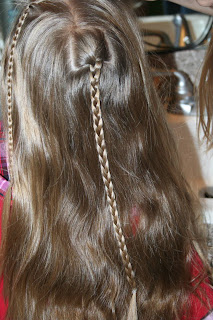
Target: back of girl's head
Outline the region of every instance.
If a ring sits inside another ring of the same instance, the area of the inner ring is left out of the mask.
[[[97,61],[103,61],[100,80],[101,99],[103,108],[103,116],[108,115],[105,120],[106,134],[111,140],[122,141],[120,135],[125,135],[126,139],[134,135],[134,129],[142,120],[147,127],[150,120],[149,114],[153,111],[148,104],[148,92],[150,84],[145,84],[148,80],[143,73],[146,73],[145,60],[141,59],[142,52],[139,36],[129,13],[125,9],[121,16],[119,6],[107,1],[42,1],[31,5],[28,16],[21,30],[14,54],[14,60],[13,93],[15,97],[13,106],[15,153],[19,152],[30,163],[31,156],[39,150],[43,152],[48,161],[53,161],[55,168],[58,161],[58,175],[63,168],[64,158],[64,152],[72,153],[72,157],[79,158],[82,163],[88,156],[86,168],[90,168],[95,180],[100,179],[100,174],[97,168],[97,157],[94,151],[95,146],[93,129],[91,123],[91,101],[89,72],[92,65]],[[7,69],[7,58],[6,56],[5,73],[5,80]],[[117,150],[119,146],[115,145],[113,149]],[[16,156],[17,161],[23,157]],[[24,154],[21,149],[25,148]],[[88,184],[85,189],[87,193]],[[5,100],[7,95],[5,91]]]
[[[2,101],[5,123],[9,144],[12,144],[10,164],[13,192],[12,212],[6,223],[3,241],[3,272],[5,276],[5,293],[9,300],[8,318],[17,319],[123,319],[127,314],[134,274],[129,263],[129,256],[136,274],[139,319],[172,319],[179,314],[190,286],[190,279],[188,262],[192,254],[192,240],[198,236],[193,201],[190,196],[180,170],[173,140],[167,127],[162,110],[149,77],[141,38],[134,20],[127,7],[118,1],[102,0],[53,0],[32,2],[23,13],[11,34],[4,58]],[[123,232],[119,241],[120,232],[114,200],[114,189]],[[91,109],[101,103],[102,118]],[[111,214],[107,204],[106,193],[109,202],[116,212]],[[125,251],[124,235],[126,239],[129,255]],[[103,117],[104,141],[101,123]],[[8,207],[3,215],[8,216]],[[108,158],[111,175],[109,177]]]

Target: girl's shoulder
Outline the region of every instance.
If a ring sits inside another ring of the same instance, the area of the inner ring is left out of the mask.
[[[4,132],[3,129],[3,125],[1,121],[0,122],[0,219],[1,217],[3,205],[3,202],[5,194],[9,186],[8,175],[8,171],[7,152],[5,138]]]
[[[5,194],[9,185],[8,176],[7,154],[6,150],[5,137],[4,135],[2,122],[0,120],[0,242],[1,240],[1,221],[4,197]],[[0,276],[0,320],[2,320],[6,319],[6,315],[7,305],[5,302],[3,295],[3,280]]]
[[[5,138],[4,132],[3,129],[3,125],[1,121],[0,122],[0,219],[1,217],[3,205],[3,202],[5,194],[9,186],[8,175],[8,171],[7,152]],[[1,222],[1,218],[0,220]]]
[[[0,175],[8,181],[8,170],[7,153],[5,139],[5,137],[3,129],[3,125],[1,121],[0,122]]]
[[[190,314],[184,315],[181,320],[213,320],[213,288],[208,276],[203,279],[203,275],[207,272],[204,270],[204,266],[202,261],[198,254],[199,253],[195,253],[192,263],[191,267],[192,279],[195,290],[189,297],[187,303],[189,307]]]

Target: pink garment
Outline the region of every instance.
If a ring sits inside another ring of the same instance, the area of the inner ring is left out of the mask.
[[[0,282],[0,320],[4,320],[6,319],[7,305],[5,302],[4,298],[3,297],[3,280],[1,277]],[[3,206],[3,199],[4,199],[2,195],[0,193],[0,242],[1,240],[1,218]],[[0,180],[2,181],[1,178]]]

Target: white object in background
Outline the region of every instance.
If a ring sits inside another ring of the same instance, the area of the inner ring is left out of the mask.
[[[174,45],[175,41],[176,35],[176,30],[175,26],[173,22],[174,19],[174,15],[163,15],[159,16],[138,17],[139,28],[143,31],[144,29],[152,31],[159,31],[167,34],[170,40]],[[193,40],[196,41],[202,34],[203,30],[205,30],[208,20],[208,16],[203,14],[185,14],[184,16],[187,21],[190,31]],[[159,37],[152,35],[146,36],[144,40],[155,45],[159,45]],[[153,46],[146,44],[145,47],[147,51],[153,50]]]
[[[197,116],[188,116],[180,115],[168,114],[168,121],[169,125],[173,132],[175,136],[176,140],[182,167],[182,171],[187,180],[195,194],[199,196],[202,191],[209,187],[213,187],[213,150],[207,151],[205,143],[201,143],[198,137],[197,122]],[[207,222],[213,224],[213,198],[201,198],[201,203],[203,207]],[[201,131],[201,138],[203,136]]]

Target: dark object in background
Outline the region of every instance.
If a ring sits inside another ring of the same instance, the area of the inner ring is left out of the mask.
[[[211,186],[207,186],[209,187],[204,187],[204,188],[200,190],[199,195],[201,198],[213,198],[213,187]]]
[[[169,2],[166,0],[154,2],[150,2],[135,0],[124,0],[122,1],[131,5],[132,4],[137,15],[138,16],[150,15],[151,16],[155,15],[159,15],[178,14],[176,13],[183,14],[196,13],[196,12],[192,10],[176,4]]]
[[[177,4],[172,3],[167,1],[168,0],[164,0],[163,3],[163,10],[164,14],[175,14],[179,13],[183,14],[194,13],[196,12],[192,10],[184,7]]]

